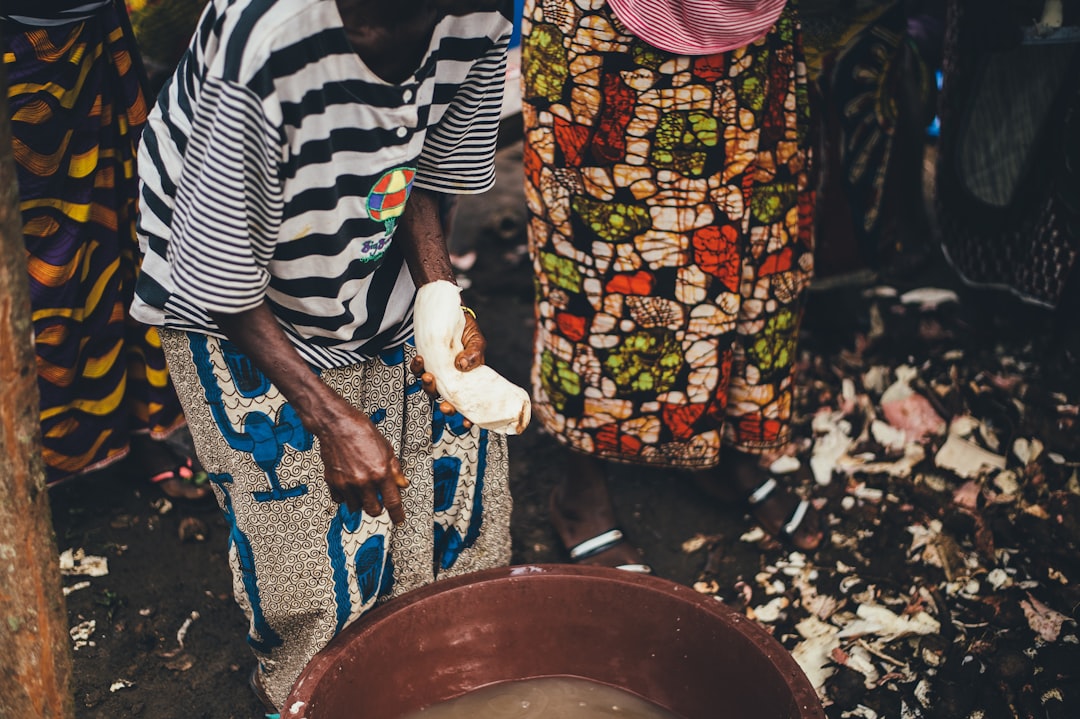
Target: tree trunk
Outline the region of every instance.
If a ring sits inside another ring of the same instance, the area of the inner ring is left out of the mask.
[[[30,308],[27,263],[22,231],[7,98],[7,80],[4,64],[0,62],[0,719],[69,719],[74,716],[69,688],[72,664],[67,616],[62,593],[57,551],[40,448],[39,398]]]

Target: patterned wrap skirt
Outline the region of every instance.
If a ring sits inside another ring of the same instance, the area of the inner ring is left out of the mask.
[[[818,235],[816,276],[841,274],[864,268],[880,269],[897,260],[909,247],[922,241],[907,235],[914,194],[921,198],[923,135],[933,116],[934,92],[932,36],[936,29],[931,15],[910,16],[905,0],[876,0],[818,10],[813,17],[802,16],[810,80],[820,97],[816,122],[820,127],[818,171],[822,176],[816,210]]]
[[[335,634],[379,602],[442,578],[507,564],[510,559],[508,464],[505,437],[476,427],[464,428],[460,415],[444,416],[407,367],[416,353],[411,344],[387,351],[366,363],[319,372],[323,382],[370,418],[394,449],[411,486],[401,492],[407,521],[395,529],[386,512],[375,518],[333,502],[325,481],[318,440],[305,430],[294,411],[276,387],[232,343],[199,334],[161,330],[163,348],[184,406],[199,459],[209,473],[217,499],[230,527],[229,554],[236,600],[250,621],[248,641],[259,661],[262,681],[271,699],[280,706],[304,666]]]
[[[758,453],[782,445],[789,438],[796,345],[803,301],[813,267],[811,152],[807,82],[794,7],[790,4],[769,34],[745,48],[709,56],[678,56],[651,47],[630,35],[602,2],[526,2],[523,31],[524,157],[530,251],[535,270],[537,323],[532,374],[536,414],[554,436],[575,450],[618,461],[683,468],[709,468],[719,463],[721,444]]]
[[[128,314],[140,258],[134,229],[137,193],[136,144],[147,113],[129,37],[124,33],[115,7],[109,4],[84,21],[35,28],[5,20],[2,24],[2,44],[9,85],[8,98],[29,276],[40,394],[43,452],[50,484],[116,461],[127,454],[130,432],[146,432],[161,439],[184,422],[168,373],[156,330],[133,322]]]

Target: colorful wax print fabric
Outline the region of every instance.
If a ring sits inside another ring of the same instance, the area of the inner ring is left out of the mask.
[[[184,422],[179,404],[171,385],[156,330],[132,321],[128,314],[140,262],[135,230],[137,181],[134,167],[137,139],[148,114],[128,36],[124,33],[116,8],[109,3],[84,20],[33,26],[6,20],[1,23],[13,143],[28,264],[39,383],[43,450],[48,483],[54,483],[119,460],[126,455],[131,432],[148,432],[160,439]]]
[[[197,453],[213,483],[216,496],[230,526],[229,551],[235,597],[250,621],[248,641],[259,661],[263,683],[270,697],[280,706],[303,667],[335,634],[380,601],[441,578],[507,564],[510,560],[508,469],[505,437],[474,427],[466,429],[460,415],[443,416],[407,366],[416,353],[411,344],[389,350],[366,363],[319,372],[323,382],[367,415],[393,447],[411,486],[401,492],[407,521],[395,529],[385,511],[375,518],[333,502],[326,484],[317,439],[307,432],[282,394],[232,343],[196,333],[162,330],[163,347],[184,403]]]
[[[934,30],[931,16],[908,17],[909,4],[900,0],[876,1],[818,10],[811,18],[804,14],[806,47],[810,77],[820,95],[818,122],[827,156],[821,160],[824,177],[818,215],[821,243],[818,248],[818,276],[843,273],[861,266],[881,268],[914,243],[904,232],[909,196],[918,192],[924,129],[929,124],[935,99],[931,49],[923,38]]]
[[[792,378],[802,300],[812,269],[812,206],[807,88],[794,9],[789,7],[767,36],[745,48],[709,56],[678,56],[658,50],[629,35],[606,6],[581,0],[575,3],[532,2],[525,4],[523,56],[526,194],[530,211],[529,238],[536,279],[537,326],[533,371],[535,412],[549,431],[573,448],[600,457],[636,463],[693,468],[715,466],[723,443],[747,451],[764,451],[787,441],[792,408]]]

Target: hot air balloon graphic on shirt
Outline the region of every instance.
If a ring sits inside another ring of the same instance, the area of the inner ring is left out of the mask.
[[[378,246],[364,247],[364,254],[373,259],[381,254],[392,236],[398,220],[403,212],[412,187],[415,172],[414,168],[396,168],[386,172],[377,180],[367,198],[368,214],[370,218],[384,223],[385,235],[381,242],[371,243]]]

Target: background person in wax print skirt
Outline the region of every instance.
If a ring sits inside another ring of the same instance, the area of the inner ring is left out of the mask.
[[[473,426],[458,414],[444,413],[423,390],[411,338],[413,301],[417,286],[453,278],[438,211],[440,193],[481,193],[494,183],[494,154],[511,22],[509,3],[485,0],[214,0],[150,117],[140,151],[141,207],[139,234],[146,257],[132,314],[162,328],[162,343],[187,414],[195,444],[231,526],[230,557],[236,598],[250,620],[249,642],[259,661],[252,683],[269,710],[281,703],[306,663],[342,628],[380,601],[436,579],[508,563],[510,552],[506,438]],[[469,316],[457,365],[466,370],[482,364],[484,340]]]
[[[620,532],[606,488],[602,460],[692,470],[705,488],[720,493],[735,488],[764,529],[804,549],[815,548],[822,538],[819,514],[789,488],[791,462],[774,463],[789,437],[796,344],[803,299],[812,269],[812,192],[807,85],[794,3],[772,0],[756,2],[608,0],[553,3],[536,0],[525,3],[523,39],[526,194],[530,211],[529,240],[536,278],[537,327],[533,372],[536,416],[570,451],[568,471],[551,498],[551,518],[572,559],[650,572]]]
[[[128,456],[132,472],[151,481],[173,500],[212,503],[209,486],[188,455],[165,439],[184,425],[184,416],[169,377],[156,330],[133,320],[128,314],[139,266],[135,226],[137,196],[136,145],[148,112],[141,67],[123,6],[111,0],[63,0],[57,1],[5,0],[0,7],[0,22],[24,239],[27,255],[41,407],[42,452],[50,485],[111,466]]]

